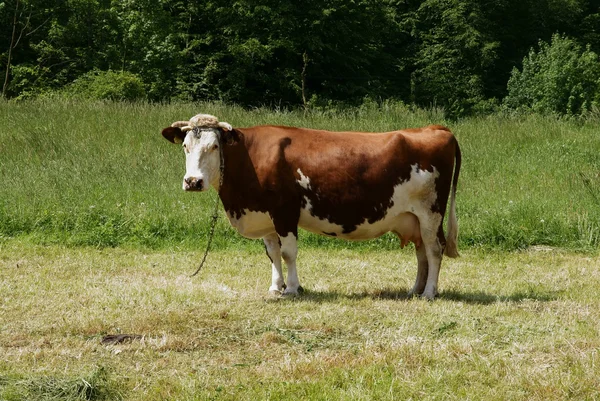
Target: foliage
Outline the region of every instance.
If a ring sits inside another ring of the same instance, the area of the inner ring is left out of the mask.
[[[83,98],[103,100],[132,101],[144,99],[146,95],[144,85],[142,81],[137,75],[127,72],[118,72],[110,71],[93,71],[83,75],[68,86],[65,92],[71,96]]]
[[[427,0],[422,2],[416,13],[415,35],[421,44],[414,63],[416,68],[413,74],[413,96],[417,104],[428,106],[432,104],[440,106],[445,109],[450,117],[470,114],[477,105],[485,100],[484,81],[485,72],[496,62],[498,44],[485,31],[487,21],[483,16],[483,7],[479,1],[463,1],[455,2],[444,0]]]
[[[378,95],[390,90],[387,78],[394,75],[396,68],[381,39],[394,37],[388,26],[388,13],[382,0],[363,0],[352,2],[338,0],[297,2],[293,1],[232,1],[208,2],[201,10],[190,9],[192,23],[186,29],[191,38],[183,51],[186,63],[182,68],[184,75],[181,90],[189,99],[198,100],[220,99],[253,106],[264,104],[297,104],[301,102],[301,72],[304,66],[303,53],[308,56],[307,73],[308,94],[335,100],[358,101],[367,94]]]
[[[559,35],[554,35],[550,44],[540,41],[539,50],[531,49],[527,57],[523,59],[522,70],[513,69],[508,85],[508,94],[504,101],[507,107],[513,109],[528,109],[542,113],[553,113],[575,115],[579,115],[590,110],[592,106],[600,100],[600,57],[588,47],[584,49],[572,39]]]
[[[600,12],[594,2],[586,0],[557,0],[541,2],[537,0],[412,0],[302,1],[211,0],[199,3],[187,0],[67,0],[7,0],[0,3],[0,24],[7,28],[0,32],[0,72],[6,83],[5,96],[9,98],[33,96],[62,89],[91,71],[123,71],[137,75],[144,84],[147,98],[153,102],[177,99],[191,101],[221,100],[249,107],[287,107],[335,104],[357,105],[365,98],[398,100],[423,107],[442,107],[450,118],[491,112],[507,93],[506,84],[513,69],[539,40],[548,41],[554,32],[567,34],[597,52]]]

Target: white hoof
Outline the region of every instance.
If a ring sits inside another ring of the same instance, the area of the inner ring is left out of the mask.
[[[271,285],[269,289],[269,293],[273,295],[282,295],[285,289],[286,289],[286,285],[284,284],[278,285],[274,284],[272,285]]]
[[[298,296],[304,292],[304,289],[300,286],[296,288],[289,287],[284,290],[282,295],[285,296],[289,296],[293,297]]]

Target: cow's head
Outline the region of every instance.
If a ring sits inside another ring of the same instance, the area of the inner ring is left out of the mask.
[[[183,189],[187,191],[203,191],[209,189],[210,184],[218,188],[220,175],[222,136],[223,132],[233,130],[230,124],[218,121],[216,117],[199,113],[189,121],[178,121],[162,131],[162,135],[172,143],[183,144],[186,160],[186,171],[183,181]]]

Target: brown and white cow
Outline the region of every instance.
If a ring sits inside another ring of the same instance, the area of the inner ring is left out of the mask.
[[[326,236],[352,240],[367,240],[392,232],[399,236],[402,247],[409,241],[415,243],[418,266],[416,281],[410,293],[432,299],[437,293],[438,276],[443,253],[450,257],[457,257],[457,225],[455,209],[455,196],[461,161],[461,153],[456,139],[446,127],[434,125],[422,128],[381,133],[339,132],[269,125],[235,129],[209,115],[197,115],[189,121],[175,123],[161,132],[172,143],[182,143],[186,157],[186,171],[182,188],[187,191],[203,191],[213,187],[217,189],[231,224],[242,235],[248,238],[262,238],[272,265],[272,283],[269,291],[286,294],[298,294],[302,289],[298,279],[296,265],[298,227]],[[451,194],[447,238],[442,226],[448,199]],[[282,274],[282,257],[287,266],[287,287]]]

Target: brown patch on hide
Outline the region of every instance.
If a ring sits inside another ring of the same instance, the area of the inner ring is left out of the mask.
[[[225,167],[224,179],[220,194],[225,208],[233,217],[240,218],[245,210],[268,213],[273,220],[277,233],[284,236],[291,231],[296,236],[301,207],[306,205],[306,198],[311,202],[311,215],[343,227],[343,233],[351,233],[363,222],[373,223],[382,219],[393,204],[392,197],[395,186],[410,179],[413,165],[417,165],[420,170],[434,171],[434,167],[439,173],[436,183],[437,200],[432,207],[433,212],[444,214],[450,190],[457,145],[455,138],[446,127],[436,126],[383,133],[337,132],[278,126],[260,126],[249,128],[242,128],[232,131],[224,149]],[[307,189],[299,184],[300,176],[298,170],[311,181]]]

